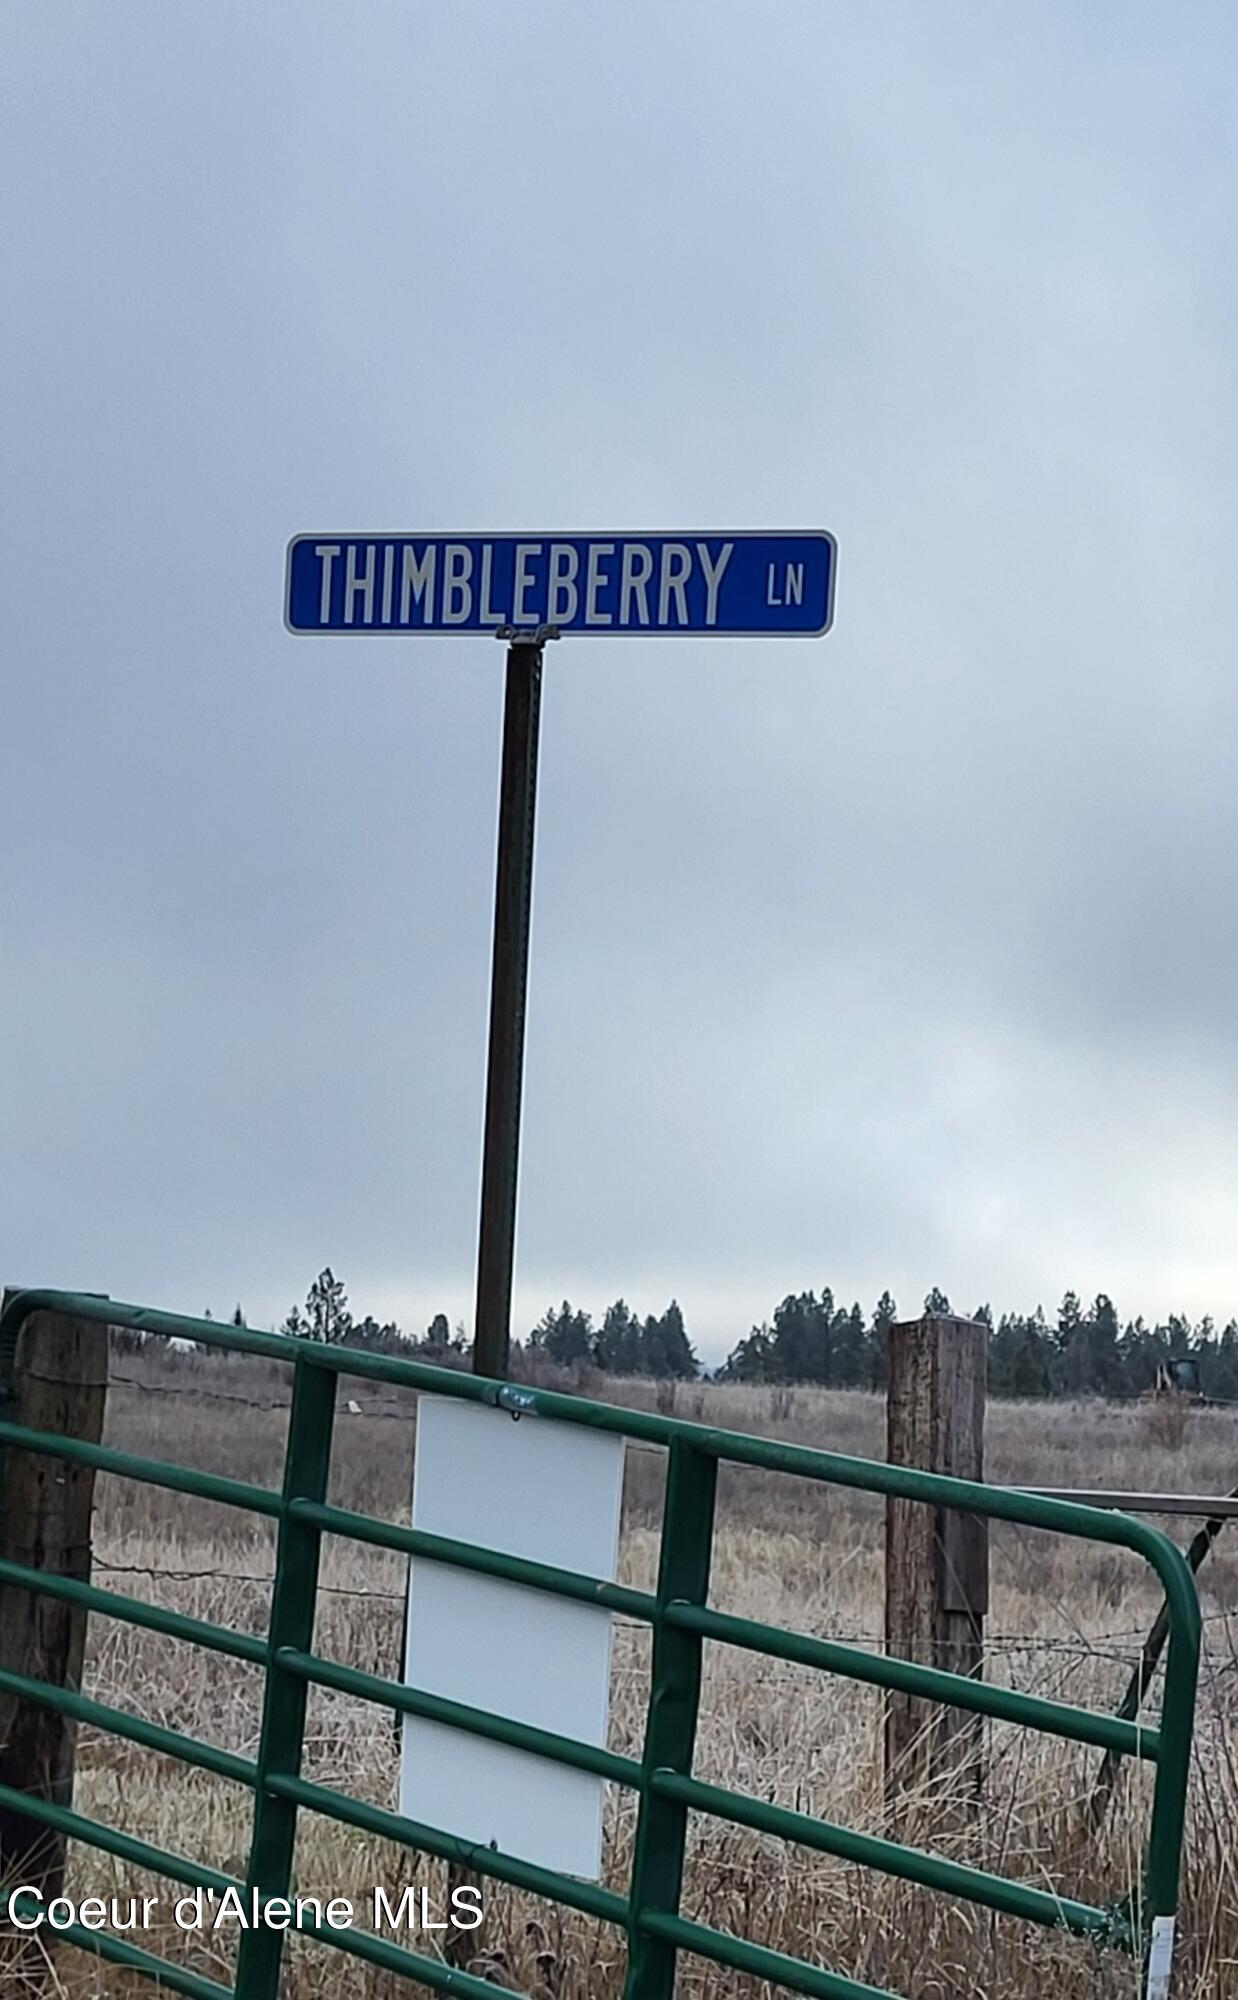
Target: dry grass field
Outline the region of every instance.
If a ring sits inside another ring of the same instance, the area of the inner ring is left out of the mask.
[[[919,2000],[1134,2000],[1141,1983],[1130,1961],[715,1822],[696,1824],[685,1912]],[[698,1775],[856,1826],[881,1830],[879,1693],[754,1657],[708,1649]],[[882,1610],[882,1512],[878,1501],[735,1468],[723,1476],[713,1600],[722,1608],[810,1632],[879,1644]],[[992,1540],[991,1676],[1018,1687],[1113,1708],[1158,1602],[1139,1563],[1118,1553],[998,1526]],[[1147,1798],[1144,1780],[1126,1780],[1101,1844],[1084,1833],[1082,1809],[1099,1754],[1001,1725],[987,1725],[985,1802],[979,1827],[938,1845],[1024,1879],[1099,1901],[1122,1894],[1135,1880]],[[1238,1523],[1223,1536],[1202,1577],[1207,1651],[1199,1717],[1175,2000],[1231,2000],[1238,1992]],[[1136,1486],[1218,1494],[1238,1482],[1238,1410],[1194,1410],[1180,1436],[1146,1407],[991,1405],[986,1442],[990,1478],[1027,1484]],[[258,1634],[266,1625],[273,1540],[265,1525],[227,1511],[107,1478],[99,1482],[95,1549],[99,1582]],[[174,1367],[154,1352],[115,1356],[107,1435],[113,1443],[271,1485],[281,1463],[286,1385],[279,1369],[233,1357]],[[243,1875],[250,1803],[235,1787],[85,1730],[79,1748],[78,1806],[118,1827]],[[87,1688],[106,1701],[252,1756],[257,1745],[258,1674],[113,1621],[93,1621]],[[492,1885],[472,1966],[540,2000],[615,2000],[622,1987],[621,1941],[592,1922]],[[875,1457],[884,1450],[884,1404],[863,1393],[680,1386],[675,1414]],[[333,1542],[327,1546],[316,1643],[319,1652],[385,1674],[397,1668],[403,1572],[399,1558]],[[407,1517],[414,1407],[396,1392],[345,1383],[361,1410],[338,1419],[333,1499],[392,1518]],[[390,1714],[320,1690],[312,1698],[306,1774],[385,1806],[394,1802],[395,1758]],[[440,1866],[305,1815],[298,1850],[298,1890],[365,1901],[374,1884],[441,1886]],[[295,1942],[288,1953],[287,2000],[401,2000],[414,1989],[339,1952]],[[657,1452],[632,1450],[627,1467],[622,1564],[624,1579],[649,1585],[655,1563],[662,1465]],[[647,1693],[648,1635],[620,1625],[614,1651],[612,1745],[638,1755]],[[71,1950],[59,1951],[56,1977],[73,2000],[148,1994],[152,1987]],[[70,1884],[80,1894],[171,1893],[104,1856],[74,1848]],[[679,1994],[756,2000],[770,1989],[685,1957]],[[169,1930],[147,1942],[226,1979],[234,1944]],[[633,1832],[633,1801],[608,1796],[606,1879],[624,1888]],[[653,1406],[653,1384],[589,1384],[616,1398]]]

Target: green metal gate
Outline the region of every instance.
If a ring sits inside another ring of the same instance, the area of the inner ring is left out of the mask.
[[[0,1397],[7,1392],[19,1328],[32,1311],[51,1311],[290,1363],[294,1380],[281,1491],[0,1421],[0,1442],[270,1518],[279,1528],[268,1637],[264,1640],[11,1561],[0,1561],[0,1579],[261,1667],[266,1679],[259,1752],[254,1762],[67,1691],[4,1670],[0,1689],[237,1783],[254,1797],[246,1883],[68,1809],[0,1787],[0,1802],[62,1833],[192,1889],[239,1890],[262,1901],[289,1895],[298,1809],[303,1808],[602,1919],[627,1935],[626,2000],[672,2000],[678,1954],[691,1954],[817,2000],[896,2000],[871,1986],[682,1917],[680,1901],[689,1813],[708,1815],[939,1891],[953,1898],[1138,1954],[1157,1940],[1148,1992],[1165,1991],[1167,1944],[1176,1907],[1200,1639],[1195,1583],[1178,1548],[1160,1532],[1121,1514],[715,1429],[341,1346],[332,1347],[69,1293],[33,1290],[14,1295],[0,1321]],[[708,1604],[717,1468],[722,1461],[965,1511],[1127,1549],[1146,1559],[1163,1586],[1171,1626],[1160,1726],[1124,1720],[725,1614]],[[902,1692],[1153,1763],[1155,1780],[1142,1893],[1123,1905],[1104,1909],[698,1781],[692,1772],[705,1640]],[[337,1382],[341,1373],[477,1402],[525,1416],[599,1429],[669,1449],[657,1592],[651,1593],[522,1560],[326,1504]],[[642,1758],[634,1760],[318,1658],[313,1649],[320,1543],[325,1533],[463,1568],[644,1621],[653,1632],[651,1690]],[[631,1789],[640,1801],[633,1864],[626,1896],[466,1842],[301,1777],[308,1687],[314,1683],[552,1759]],[[276,2000],[284,1934],[266,1926],[242,1931],[232,1989],[108,1934],[73,1926],[57,1934],[197,2000]],[[463,2000],[522,2000],[505,1988],[368,1933],[303,1924],[302,1929],[343,1951]]]

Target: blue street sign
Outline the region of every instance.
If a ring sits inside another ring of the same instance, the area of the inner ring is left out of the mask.
[[[836,564],[835,539],[823,531],[777,534],[710,531],[678,534],[504,535],[500,536],[300,535],[289,544],[285,620],[293,633],[435,634],[502,634],[549,627],[574,636],[817,636],[832,623]]]

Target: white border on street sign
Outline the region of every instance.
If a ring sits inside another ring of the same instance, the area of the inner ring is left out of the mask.
[[[830,548],[826,621],[819,627],[808,629],[751,628],[716,630],[697,628],[581,627],[565,630],[563,638],[713,638],[807,639],[826,635],[833,628],[838,555],[837,540],[831,531],[806,529],[710,530],[617,530],[607,529],[560,531],[403,531],[330,532],[341,543],[365,542],[530,540],[535,541],[596,540],[603,536],[621,541],[678,539],[685,536],[708,540],[776,540],[781,538],[825,542]],[[465,627],[329,626],[293,626],[289,617],[293,549],[301,543],[323,542],[324,533],[303,533],[291,537],[286,550],[283,623],[290,636],[332,638],[359,635],[402,638],[496,638],[498,628]]]

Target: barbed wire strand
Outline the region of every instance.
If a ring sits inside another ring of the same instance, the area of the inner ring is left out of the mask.
[[[1039,1634],[1011,1632],[985,1633],[987,1652],[1056,1654],[1079,1660],[1093,1658],[1123,1665],[1133,1664],[1131,1650],[1119,1650],[1118,1641],[1142,1641],[1146,1626],[1141,1624],[1089,1634],[1080,1630],[1073,1640]],[[152,1563],[124,1563],[97,1556],[92,1567],[101,1573],[149,1577],[176,1582],[206,1581],[271,1588],[275,1574],[220,1569],[212,1567],[179,1568]],[[374,1587],[334,1585],[320,1582],[318,1588],[323,1594],[404,1605],[406,1593]],[[879,1647],[884,1643],[882,1632],[861,1628],[809,1634],[839,1644]],[[1201,1614],[1203,1625],[1238,1623],[1238,1608]],[[641,1632],[650,1631],[647,1621],[614,1615],[615,1626]]]

